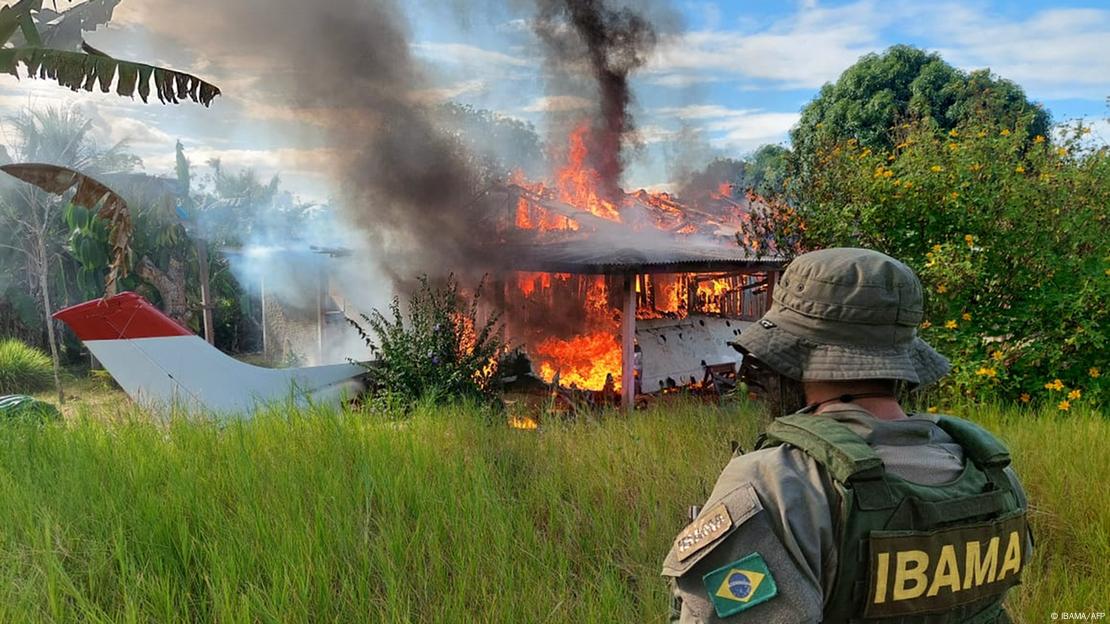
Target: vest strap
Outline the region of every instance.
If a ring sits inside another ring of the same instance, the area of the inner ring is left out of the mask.
[[[1012,510],[1008,491],[993,491],[977,495],[933,502],[915,498],[905,498],[890,520],[891,526],[908,527],[919,530],[929,530],[983,516],[1000,516]]]
[[[938,425],[943,429],[963,448],[970,459],[978,466],[984,469],[991,467],[1004,467],[1010,464],[1011,459],[1008,449],[996,438],[982,427],[966,420],[945,416],[939,416],[937,420]]]
[[[812,457],[827,469],[834,480],[844,484],[861,479],[881,479],[883,472],[883,462],[861,437],[839,422],[827,417],[798,414],[777,419],[768,428],[764,445],[786,443],[795,446]]]

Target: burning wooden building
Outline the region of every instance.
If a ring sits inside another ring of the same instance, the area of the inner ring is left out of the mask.
[[[734,369],[740,358],[726,343],[765,312],[783,262],[772,254],[755,257],[738,243],[755,198],[735,199],[727,187],[706,195],[696,204],[682,204],[669,194],[641,191],[606,198],[599,193],[596,174],[585,163],[585,145],[572,134],[569,161],[551,186],[518,180],[498,191],[504,195],[501,211],[493,217],[490,257],[500,265],[488,267],[494,277],[492,305],[505,312],[506,326],[513,341],[524,346],[537,374],[549,383],[590,391],[619,392],[623,405],[632,405],[636,395],[700,383],[715,371]]]

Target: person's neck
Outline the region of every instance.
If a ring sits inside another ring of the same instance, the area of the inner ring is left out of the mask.
[[[888,383],[856,382],[805,382],[804,386],[807,404],[820,403],[814,412],[819,414],[843,402],[837,399],[845,395],[853,396],[850,404],[868,412],[878,419],[887,420],[895,420],[908,418],[894,395],[893,390]]]

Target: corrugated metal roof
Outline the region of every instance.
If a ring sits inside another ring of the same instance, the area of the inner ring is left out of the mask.
[[[723,271],[745,269],[756,271],[779,269],[785,266],[786,261],[778,257],[753,257],[735,243],[713,244],[709,242],[689,240],[680,236],[664,240],[654,237],[649,245],[639,246],[610,244],[603,240],[587,237],[540,243],[519,243],[507,245],[498,251],[499,257],[508,258],[512,270],[573,273],[578,274],[657,273],[708,271]]]

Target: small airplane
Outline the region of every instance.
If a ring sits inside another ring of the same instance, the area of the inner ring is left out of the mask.
[[[53,316],[70,327],[130,397],[138,404],[160,411],[177,408],[223,415],[249,415],[255,410],[270,405],[292,402],[297,405],[318,404],[338,405],[359,395],[365,387],[367,368],[355,363],[300,368],[270,369],[243,363],[221,352],[204,340],[168,317],[138,294],[126,292],[86,302],[56,312]]]

